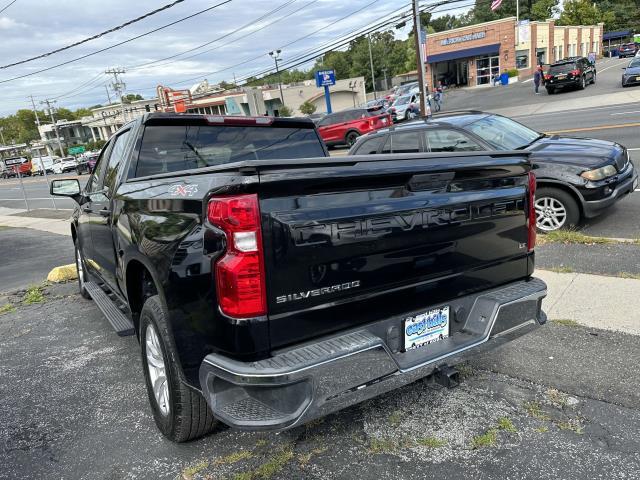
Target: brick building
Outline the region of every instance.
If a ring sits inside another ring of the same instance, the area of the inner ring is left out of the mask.
[[[446,84],[464,86],[477,86],[490,84],[492,77],[505,71],[517,68],[521,77],[530,76],[537,64],[548,64],[563,58],[574,56],[587,56],[592,53],[598,57],[602,56],[603,23],[593,26],[555,26],[553,19],[543,22],[517,22],[515,17],[498,20],[427,35],[427,81],[429,85],[434,85],[441,81]]]

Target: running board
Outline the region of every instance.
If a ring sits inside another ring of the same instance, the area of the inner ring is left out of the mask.
[[[117,305],[98,284],[91,282],[87,282],[83,285],[101,311],[119,336],[129,336],[135,334],[135,329],[133,324],[129,318],[119,309]]]

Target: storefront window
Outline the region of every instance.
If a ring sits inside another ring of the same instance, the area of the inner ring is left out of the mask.
[[[492,56],[476,57],[477,85],[489,84],[492,78],[500,75],[499,56]]]
[[[529,66],[529,50],[517,50],[516,53],[516,68],[521,69],[530,67]]]
[[[537,63],[538,65],[542,65],[548,63],[546,62],[547,58],[547,49],[545,48],[538,48],[537,50],[536,48]]]

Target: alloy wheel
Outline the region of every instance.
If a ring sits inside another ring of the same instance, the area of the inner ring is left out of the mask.
[[[165,363],[159,337],[152,323],[146,327],[145,350],[149,377],[156,403],[160,412],[163,416],[167,416],[169,412],[169,389]]]
[[[543,231],[554,231],[560,229],[565,225],[567,217],[567,211],[565,205],[561,203],[558,199],[551,197],[542,197],[535,200],[536,219],[537,227]]]

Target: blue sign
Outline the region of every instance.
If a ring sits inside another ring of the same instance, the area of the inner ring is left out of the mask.
[[[336,81],[335,76],[335,70],[323,70],[316,72],[316,86],[321,87],[335,85]]]

